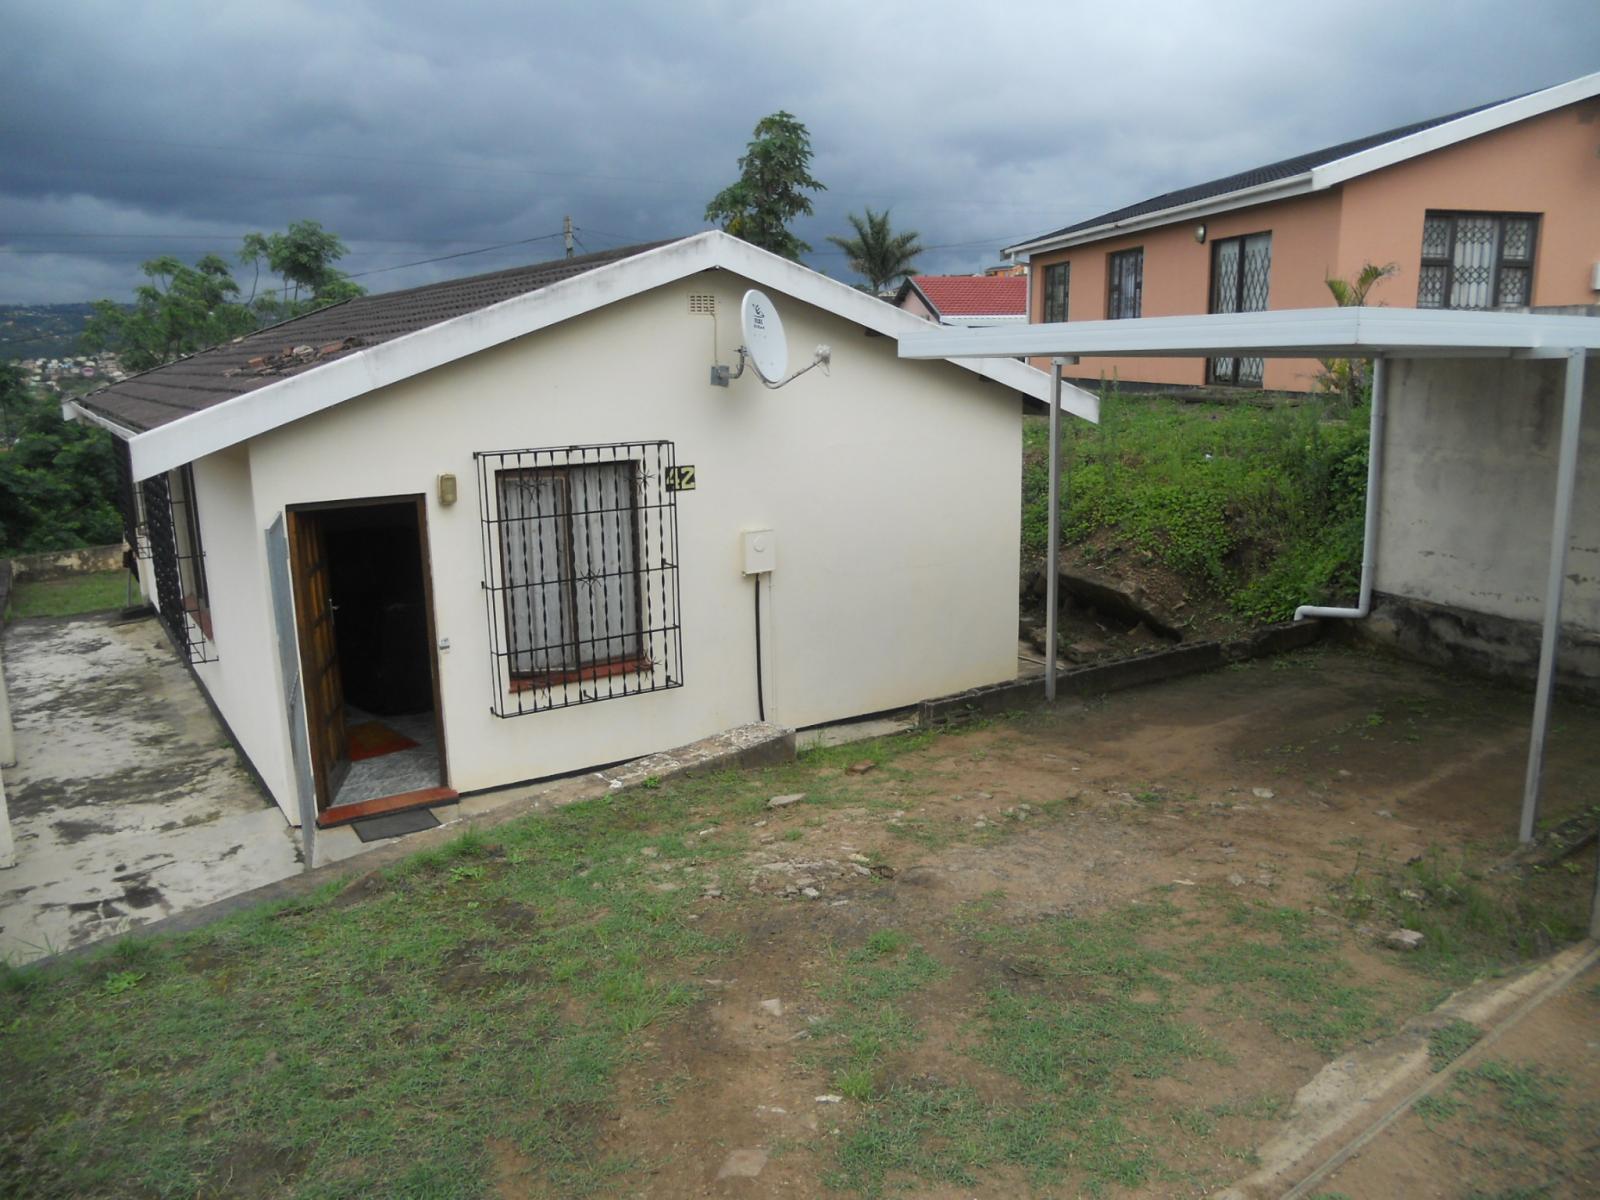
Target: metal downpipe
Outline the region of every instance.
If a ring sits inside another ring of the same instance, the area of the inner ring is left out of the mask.
[[[1372,404],[1370,416],[1369,453],[1361,574],[1357,607],[1351,608],[1304,605],[1296,609],[1293,618],[1296,623],[1310,617],[1336,619],[1364,619],[1370,612],[1379,517],[1381,506],[1381,481],[1386,413],[1388,364],[1384,357],[1378,356],[1374,361]]]

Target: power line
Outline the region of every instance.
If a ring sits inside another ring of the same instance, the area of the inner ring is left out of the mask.
[[[346,275],[349,279],[366,277],[380,273],[455,259],[562,237],[564,232],[558,232],[459,252]]]

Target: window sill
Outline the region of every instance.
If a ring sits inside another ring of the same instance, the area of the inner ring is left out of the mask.
[[[590,682],[604,678],[651,670],[654,665],[650,659],[640,657],[588,665],[577,669],[511,676],[510,690],[514,693],[573,683]]]

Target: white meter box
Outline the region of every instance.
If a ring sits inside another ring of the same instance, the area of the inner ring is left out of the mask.
[[[742,534],[743,554],[743,574],[753,575],[771,572],[775,565],[775,535],[771,529],[745,530]]]

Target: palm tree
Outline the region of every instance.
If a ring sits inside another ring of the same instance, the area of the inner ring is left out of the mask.
[[[914,273],[914,260],[922,251],[916,230],[896,234],[891,230],[889,209],[877,214],[868,206],[864,218],[853,214],[846,214],[857,235],[854,239],[831,236],[826,239],[845,252],[851,269],[866,279],[868,290],[875,294],[884,292],[889,285]]]
[[[1353,407],[1359,398],[1367,394],[1369,385],[1365,361],[1356,359],[1322,360],[1321,386],[1326,390],[1343,396],[1346,407]],[[1398,265],[1393,262],[1380,266],[1367,261],[1353,281],[1326,276],[1325,283],[1339,307],[1357,307],[1366,305],[1368,295],[1376,284],[1398,273]]]

